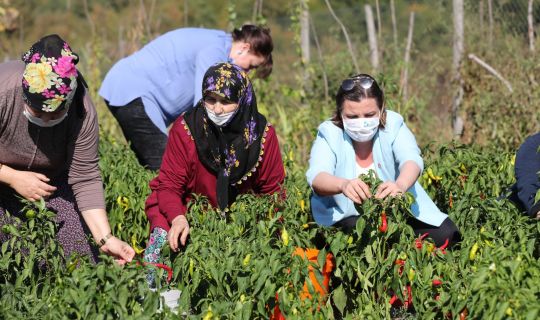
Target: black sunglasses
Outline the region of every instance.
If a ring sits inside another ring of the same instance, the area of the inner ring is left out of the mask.
[[[357,75],[352,77],[344,80],[341,85],[341,89],[345,91],[349,91],[353,89],[356,82],[359,82],[360,86],[366,90],[371,88],[375,80],[372,78],[368,76],[364,75]]]

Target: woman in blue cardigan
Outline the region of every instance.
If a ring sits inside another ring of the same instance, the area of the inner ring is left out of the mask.
[[[273,63],[272,58],[273,44],[269,29],[253,25],[245,25],[229,34],[225,31],[196,28],[182,28],[168,32],[155,39],[133,54],[117,62],[106,75],[99,92],[117,121],[141,164],[152,170],[159,169],[167,140],[167,129],[171,123],[183,113],[192,108],[201,98],[203,77],[208,68],[216,63],[225,62],[232,62],[246,71],[257,69],[257,75],[264,79],[271,73]]]
[[[312,148],[309,163],[309,168],[306,174],[308,182],[314,192],[310,202],[314,218],[317,223],[326,226],[336,226],[348,231],[353,230],[359,215],[353,203],[360,203],[373,196],[379,198],[401,194],[409,190],[416,199],[411,208],[416,219],[410,219],[409,223],[417,234],[428,233],[438,247],[448,239],[450,245],[460,240],[460,235],[456,226],[445,213],[440,211],[417,181],[423,167],[423,162],[414,136],[405,124],[402,116],[393,111],[385,110],[384,103],[384,94],[374,78],[366,74],[360,74],[343,81],[336,97],[337,110],[333,118],[324,122],[319,126],[317,136]],[[371,194],[369,188],[358,176],[373,169],[383,182],[375,194]]]

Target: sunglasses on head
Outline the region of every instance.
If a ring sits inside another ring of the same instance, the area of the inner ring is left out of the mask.
[[[365,75],[357,75],[352,77],[351,77],[344,80],[341,85],[341,89],[345,91],[349,91],[353,89],[356,83],[358,82],[362,88],[366,89],[366,90],[371,88],[375,80],[369,76]]]

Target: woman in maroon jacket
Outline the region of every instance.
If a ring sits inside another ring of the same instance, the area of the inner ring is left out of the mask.
[[[177,119],[169,133],[169,137],[158,176],[149,183],[152,191],[146,203],[146,213],[151,224],[151,232],[149,244],[145,252],[145,261],[150,262],[157,262],[163,243],[168,240],[172,250],[178,250],[179,242],[184,246],[189,232],[189,224],[186,217],[188,204],[193,193],[206,196],[211,204],[223,210],[234,201],[238,194],[252,192],[259,194],[268,194],[281,192],[285,173],[275,130],[258,111],[255,97],[252,86],[245,72],[235,65],[227,63],[221,63],[208,68],[203,80],[203,98],[198,103],[196,107]]]

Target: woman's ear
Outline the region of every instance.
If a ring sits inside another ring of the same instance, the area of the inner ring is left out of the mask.
[[[250,51],[251,47],[251,44],[246,42],[243,42],[241,46],[241,50],[246,53]]]

